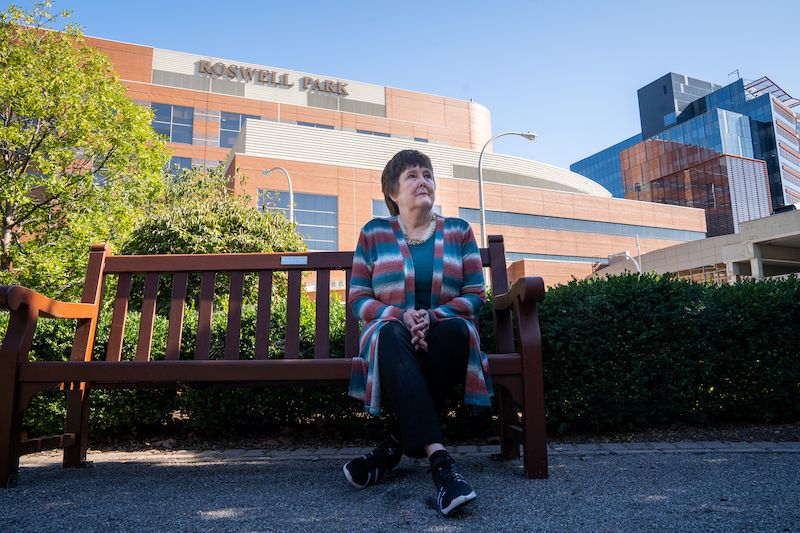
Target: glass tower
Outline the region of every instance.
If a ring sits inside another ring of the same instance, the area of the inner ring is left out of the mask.
[[[724,87],[678,74],[671,73],[638,90],[642,134],[630,138],[571,165],[570,169],[602,184],[616,196],[634,199],[706,208],[709,236],[737,232],[739,222],[767,215],[776,207],[800,202],[800,120],[793,109],[800,109],[800,100],[791,97],[766,77],[747,83],[741,78]],[[733,188],[765,188],[759,193],[727,190]]]
[[[570,170],[587,177],[602,185],[611,192],[614,197],[624,198],[621,164],[620,166],[620,151],[642,142],[642,134],[637,134],[629,138],[599,152],[570,165]]]

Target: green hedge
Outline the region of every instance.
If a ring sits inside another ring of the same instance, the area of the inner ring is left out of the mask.
[[[549,425],[556,432],[581,431],[631,430],[672,423],[745,422],[763,423],[800,420],[800,312],[800,278],[721,285],[699,284],[652,275],[626,275],[600,279],[577,281],[549,290],[540,311],[545,369],[545,390]]]
[[[550,432],[632,430],[674,423],[746,422],[762,423],[800,420],[800,280],[795,278],[724,285],[698,284],[656,275],[628,275],[574,282],[549,289],[540,310],[545,370],[545,391]],[[390,423],[364,416],[358,403],[346,395],[345,387],[237,388],[200,387],[175,391],[93,391],[91,422],[94,434],[121,436],[168,431],[187,431],[209,435],[247,435],[289,427],[323,431],[339,437],[369,435]],[[39,323],[33,349],[35,359],[59,359],[68,356],[75,322],[43,319]],[[28,411],[24,428],[33,435],[59,431],[63,420],[63,401],[58,393],[37,396]],[[471,418],[461,402],[455,401],[444,422],[450,438],[493,433],[493,418],[487,411]],[[304,300],[301,311],[301,353],[310,357],[314,346],[314,303]],[[280,354],[285,323],[285,303],[276,299],[272,313],[270,357]],[[335,300],[332,304],[331,344],[334,355],[343,356],[344,306]],[[249,304],[243,308],[242,349],[245,358],[253,357],[255,308]],[[217,312],[213,319],[212,358],[221,356],[227,324],[225,312]],[[186,312],[181,358],[192,357],[197,321],[196,312]],[[154,327],[153,357],[163,357],[168,320],[157,315]],[[125,353],[134,353],[138,333],[138,314],[131,311],[126,328]],[[484,350],[493,351],[490,304],[480,314]],[[107,341],[109,313],[102,313],[94,357],[103,358]],[[0,332],[7,316],[0,313]]]

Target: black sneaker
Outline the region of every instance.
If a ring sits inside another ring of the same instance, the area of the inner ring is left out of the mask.
[[[439,512],[446,516],[459,509],[476,498],[476,493],[456,468],[455,462],[446,451],[440,450],[430,456],[432,477],[437,490],[437,504]]]
[[[390,472],[400,461],[403,455],[398,442],[394,437],[390,436],[376,448],[372,452],[350,461],[343,465],[343,472],[349,483],[359,489],[363,489],[378,482]]]

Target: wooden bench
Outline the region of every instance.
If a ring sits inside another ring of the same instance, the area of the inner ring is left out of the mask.
[[[345,357],[330,357],[329,304],[331,271],[344,271],[348,290],[353,252],[320,252],[306,253],[114,256],[107,245],[96,245],[91,250],[81,303],[58,302],[22,286],[0,286],[0,310],[10,310],[9,325],[0,349],[0,484],[6,487],[16,483],[20,455],[63,447],[63,467],[84,466],[88,445],[89,396],[91,389],[109,387],[140,388],[175,388],[187,383],[221,383],[238,385],[346,383],[350,375],[351,357],[357,353],[359,324],[348,308],[346,322]],[[545,296],[542,278],[531,277],[518,280],[508,291],[494,296],[494,324],[497,353],[488,355],[500,418],[501,455],[506,458],[519,458],[521,443],[524,448],[524,471],[528,478],[548,477],[541,344],[536,305]],[[22,417],[34,394],[60,388],[66,393],[66,417],[63,435],[21,440]],[[39,317],[78,320],[69,361],[30,361],[29,353]],[[281,359],[267,358],[273,274],[283,271],[288,282],[284,352]],[[300,357],[300,307],[303,272],[316,272],[316,328],[313,358]],[[240,329],[245,275],[258,277],[258,296],[254,359],[240,359]],[[212,312],[218,274],[229,276],[227,330],[222,358],[210,359]],[[179,358],[189,275],[200,277],[197,333],[193,360]],[[150,359],[159,280],[172,278],[166,348],[163,360]],[[123,336],[133,280],[144,278],[138,342],[135,354],[123,354]],[[102,361],[92,357],[104,286],[117,277],[107,351]],[[503,237],[490,235],[488,248],[481,251],[484,266],[490,268],[492,285],[497,293],[508,287]]]

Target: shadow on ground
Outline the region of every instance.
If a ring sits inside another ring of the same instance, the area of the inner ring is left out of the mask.
[[[460,459],[461,468],[480,496],[473,506],[457,518],[439,517],[433,507],[433,485],[424,463],[406,459],[383,484],[360,491],[351,488],[342,477],[340,460],[285,460],[157,461],[96,462],[93,469],[64,470],[55,462],[23,466],[17,488],[0,491],[0,513],[5,531],[119,530],[144,531],[398,531],[448,532],[471,531],[600,530],[619,531],[665,529],[702,530],[800,530],[800,453],[723,454],[706,453],[587,456],[559,456],[552,459],[549,480],[525,480],[520,461],[497,462],[483,456],[465,456]]]

